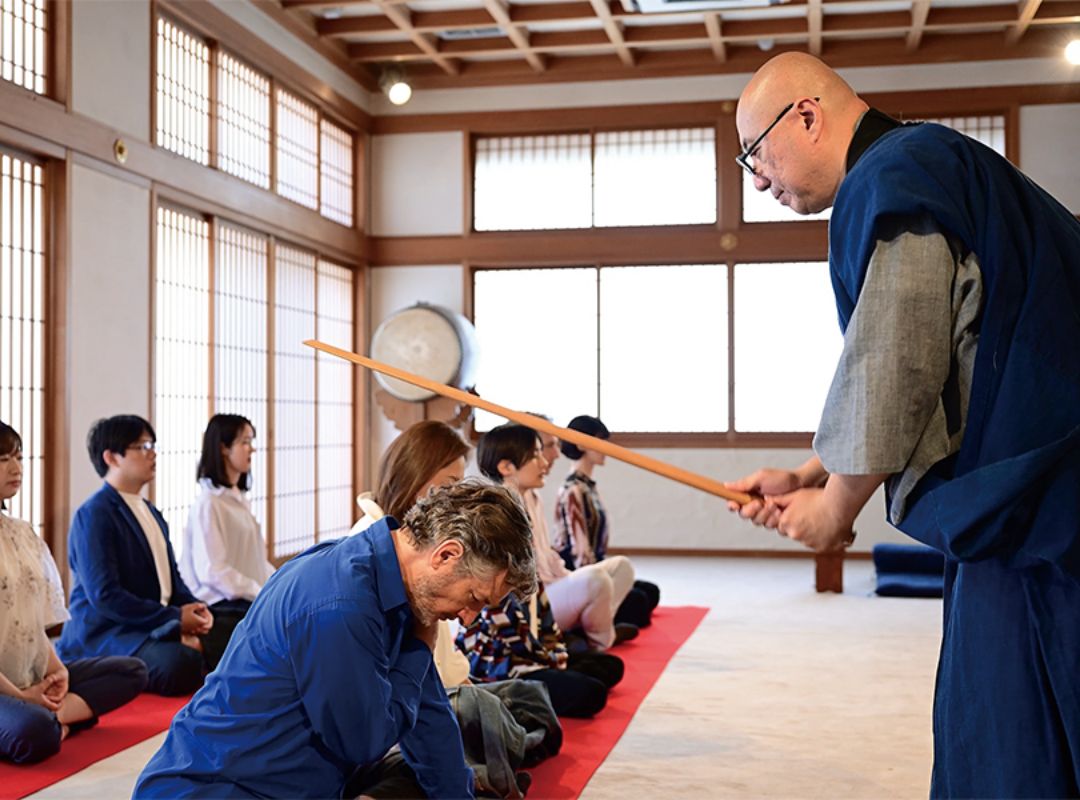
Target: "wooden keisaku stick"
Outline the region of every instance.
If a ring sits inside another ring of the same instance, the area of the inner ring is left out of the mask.
[[[658,460],[621,446],[571,429],[560,427],[540,417],[503,407],[478,396],[316,340],[305,340],[304,344],[323,352],[471,406],[485,410],[538,431],[542,431],[583,448],[592,450],[722,498],[744,505],[754,499],[751,495],[729,489],[719,482],[707,477]]]

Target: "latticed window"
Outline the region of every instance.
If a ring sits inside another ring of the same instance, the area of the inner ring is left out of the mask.
[[[159,18],[157,25],[156,52],[157,56],[156,87],[156,141],[157,145],[204,165],[210,162],[210,48],[204,41],[163,18]]]
[[[314,511],[316,498],[316,362],[312,350],[301,343],[316,332],[316,291],[317,257],[310,252],[287,246],[277,246],[275,261],[274,330],[274,402],[275,436],[273,448],[274,476],[274,520],[273,557],[278,558],[294,554],[316,542]]]
[[[43,497],[45,485],[44,459],[45,271],[44,169],[42,165],[21,155],[0,151],[0,420],[14,427],[22,437],[24,478],[21,490],[8,504],[10,514],[29,521],[40,534],[44,515]]]
[[[318,353],[316,366],[318,386],[317,399],[318,455],[317,466],[319,479],[318,506],[318,537],[320,541],[345,535],[350,530],[353,520],[353,377],[355,369],[350,363],[324,353]],[[317,337],[326,343],[348,350],[353,350],[353,275],[350,269],[325,260],[319,260],[317,280]]]
[[[277,192],[283,196],[309,208],[319,209],[319,116],[316,108],[284,90],[277,90]]]
[[[352,135],[347,131],[335,125],[324,118],[320,122],[321,133],[320,164],[321,185],[320,204],[321,215],[347,226],[353,226],[353,168],[354,148]]]
[[[251,420],[256,432],[256,448],[252,461],[252,482],[249,496],[257,519],[265,526],[269,476],[264,448],[270,437],[268,421],[269,388],[268,383],[268,237],[232,224],[220,223],[216,230],[213,307],[214,412],[241,415]]]
[[[157,247],[155,295],[154,423],[158,440],[157,475],[154,487],[155,501],[169,525],[171,540],[179,558],[187,512],[196,492],[195,476],[210,405],[210,253],[209,222],[202,216],[160,206],[157,213]]]
[[[711,128],[691,128],[600,132],[531,136],[480,137],[475,140],[474,175],[474,228],[479,231],[698,224],[715,222],[717,214],[716,189],[715,131]]]
[[[197,490],[196,475],[204,429],[212,412],[246,416],[256,429],[256,450],[253,460],[251,498],[255,516],[263,526],[274,558],[288,557],[318,541],[347,534],[353,517],[353,367],[335,358],[318,355],[302,342],[315,336],[346,349],[353,349],[353,277],[350,268],[321,259],[307,250],[273,242],[269,236],[225,221],[210,222],[200,215],[163,206],[158,210],[155,321],[154,421],[159,441],[155,498],[170,525],[173,546],[180,554],[187,512]]]
[[[0,77],[39,94],[45,94],[47,90],[47,33],[48,7],[47,0],[4,0],[0,5]]]
[[[217,162],[220,169],[264,188],[270,188],[271,107],[270,102],[270,79],[223,51],[218,54],[217,114],[218,134],[217,141],[218,155]]]

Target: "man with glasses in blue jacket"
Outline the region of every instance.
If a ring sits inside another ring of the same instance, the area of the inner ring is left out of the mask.
[[[96,421],[89,432],[87,444],[92,466],[105,483],[75,512],[68,538],[68,554],[73,583],[70,606],[71,620],[66,623],[56,650],[63,661],[99,656],[134,656],[146,662],[149,677],[148,691],[164,695],[191,694],[202,684],[205,667],[200,636],[210,632],[214,619],[207,606],[192,595],[179,573],[163,515],[140,492],[156,475],[156,436],[149,422],[136,415],[120,415]]]

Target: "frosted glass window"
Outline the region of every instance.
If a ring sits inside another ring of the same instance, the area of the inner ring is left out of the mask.
[[[351,528],[355,511],[353,492],[353,384],[355,369],[348,361],[322,353],[317,353],[318,481],[318,541],[345,536]],[[353,313],[353,275],[350,269],[321,259],[318,266],[317,336],[321,341],[350,351],[354,350]]]
[[[270,79],[226,53],[220,52],[218,60],[217,112],[218,116],[218,168],[263,188],[270,188]]]
[[[728,424],[728,375],[727,271],[725,265],[694,265],[611,268],[600,269],[600,415],[610,430],[644,432],[724,431]]]
[[[4,0],[0,5],[0,77],[39,94],[46,93],[47,46],[47,0]]]
[[[274,496],[273,557],[291,556],[316,543],[315,503],[316,499],[316,401],[315,358],[312,350],[301,343],[316,334],[316,256],[306,251],[280,245],[276,247],[274,303],[274,423],[275,438],[273,448]]]
[[[577,414],[597,414],[598,354],[597,323],[597,271],[593,268],[522,270],[481,270],[474,275],[474,321],[481,351],[476,388],[482,397],[511,408],[548,414],[561,425]],[[478,410],[476,420],[477,430],[488,430],[506,420]]]
[[[265,528],[268,481],[266,448],[269,440],[268,409],[269,396],[267,335],[268,331],[267,275],[268,237],[228,224],[220,224],[217,228],[216,257],[214,271],[214,412],[241,415],[251,420],[256,432],[249,496],[255,516]]]
[[[319,209],[319,119],[317,109],[286,91],[277,90],[277,193],[308,208]]]
[[[155,501],[169,525],[172,543],[178,559],[182,551],[182,537],[188,509],[196,493],[196,472],[201,450],[201,442],[210,409],[209,318],[210,303],[209,224],[203,217],[160,206],[157,213],[157,246],[154,319],[154,409],[153,422],[157,435],[157,476],[154,486]]]
[[[0,419],[14,428],[21,435],[24,473],[22,488],[8,503],[8,513],[29,522],[40,535],[43,523],[45,478],[44,467],[44,357],[45,315],[44,186],[42,165],[4,151],[0,156]]]
[[[1005,153],[1005,117],[1001,115],[972,116],[939,118],[925,120],[949,127],[971,137],[993,149],[1004,157]]]
[[[321,180],[321,193],[320,198],[322,215],[345,226],[353,226],[353,168],[354,152],[353,137],[349,132],[323,119],[320,124],[321,128],[320,170]]]
[[[594,163],[594,224],[598,227],[715,223],[717,213],[715,132],[713,128],[679,129],[605,132],[596,133]]]
[[[157,145],[204,165],[209,164],[210,96],[210,49],[206,43],[163,18],[159,18],[157,24],[156,119],[156,141]]]
[[[477,231],[589,228],[592,223],[592,179],[589,135],[584,133],[543,136],[495,137],[478,138],[475,143],[474,200],[474,226]]]
[[[826,263],[736,264],[734,278],[734,386],[735,430],[742,432],[803,432],[816,430],[827,393],[843,344]]]

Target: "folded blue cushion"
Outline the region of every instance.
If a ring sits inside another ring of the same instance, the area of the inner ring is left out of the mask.
[[[873,546],[872,556],[877,574],[915,573],[920,574],[944,575],[944,555],[939,551],[924,545],[915,545],[884,543]]]
[[[913,573],[897,573],[878,576],[876,592],[879,596],[894,597],[908,597],[939,598],[943,596],[943,576]]]

